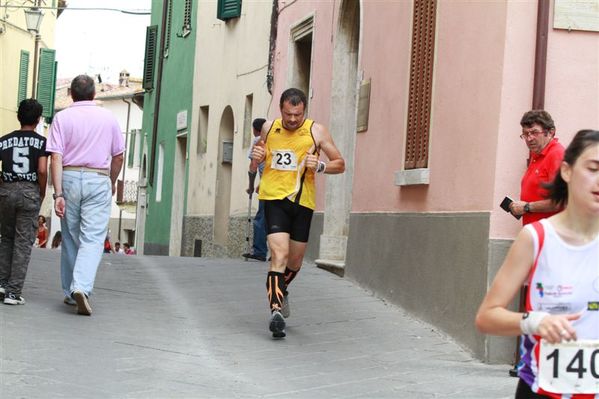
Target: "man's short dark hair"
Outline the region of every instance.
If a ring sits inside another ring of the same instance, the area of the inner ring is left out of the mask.
[[[71,95],[74,102],[81,101],[89,101],[94,99],[95,93],[95,83],[93,78],[87,75],[79,75],[72,80],[71,87]]]
[[[543,127],[543,129],[547,131],[555,129],[555,124],[551,116],[547,111],[543,110],[532,110],[525,113],[522,117],[520,123],[522,127],[529,128],[533,126],[534,124],[538,124]]]
[[[25,99],[20,102],[18,109],[17,117],[21,125],[31,125],[36,124],[41,116],[43,111],[43,107],[37,100],[33,99]]]
[[[296,88],[289,88],[282,93],[280,100],[280,108],[284,107],[283,106],[284,102],[289,102],[291,105],[296,106],[303,102],[304,108],[306,110],[307,102],[306,96],[304,92]]]
[[[266,121],[266,119],[262,118],[257,118],[253,120],[252,125],[255,130],[260,131],[261,131],[263,126]]]

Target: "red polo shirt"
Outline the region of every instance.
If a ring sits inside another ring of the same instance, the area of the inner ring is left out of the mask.
[[[547,190],[542,187],[542,183],[547,183],[552,181],[559,170],[565,151],[564,147],[559,143],[557,138],[553,138],[545,147],[540,154],[530,152],[530,162],[521,182],[521,200],[527,202],[534,202],[546,199],[547,194]],[[523,216],[523,226],[538,220],[552,216],[558,212],[550,212],[546,213],[525,213]]]

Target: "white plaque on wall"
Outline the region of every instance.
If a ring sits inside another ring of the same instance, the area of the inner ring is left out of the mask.
[[[599,32],[599,0],[555,0],[554,7],[554,29],[560,29],[594,31]]]
[[[187,128],[187,110],[184,110],[177,113],[176,124],[177,131],[182,130]]]

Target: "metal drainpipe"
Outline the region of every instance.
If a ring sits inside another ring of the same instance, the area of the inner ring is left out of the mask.
[[[170,0],[163,0],[162,18],[160,36],[160,50],[158,53],[158,67],[157,72],[156,95],[152,131],[151,158],[150,169],[149,184],[153,185],[156,160],[156,146],[159,116],[161,91],[161,86],[163,66],[164,59],[165,37],[168,12],[168,5]]]
[[[532,109],[544,109],[546,76],[548,37],[549,16],[550,6],[550,0],[538,0],[538,10],[537,19],[536,40],[535,57],[534,76]]]

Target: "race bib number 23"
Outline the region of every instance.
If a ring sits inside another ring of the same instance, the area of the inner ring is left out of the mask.
[[[295,152],[291,150],[273,150],[272,153],[272,158],[271,167],[272,169],[288,171],[293,171],[297,170],[297,158]]]
[[[565,342],[558,344],[551,344],[541,339],[540,346],[539,371],[539,386],[547,392],[572,394],[576,393],[591,394],[599,393],[599,340],[585,340]]]

